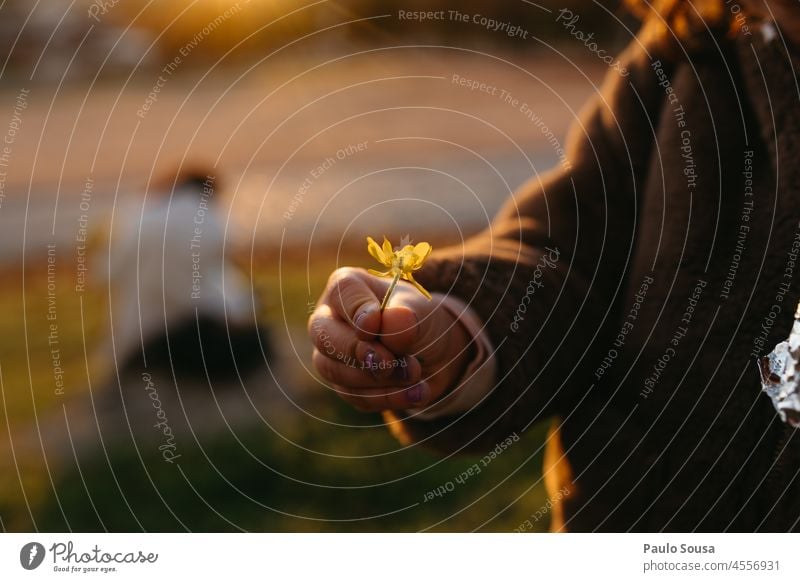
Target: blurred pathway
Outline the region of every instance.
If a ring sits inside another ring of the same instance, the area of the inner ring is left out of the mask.
[[[116,191],[117,200],[140,200],[148,181],[164,176],[181,163],[217,164],[223,183],[223,195],[231,208],[232,230],[248,240],[254,235],[258,244],[280,241],[304,245],[310,236],[337,238],[351,231],[433,230],[449,237],[482,226],[512,188],[536,172],[556,165],[569,123],[604,72],[579,61],[574,68],[551,64],[544,55],[513,56],[514,66],[495,58],[451,51],[421,53],[409,49],[388,54],[356,56],[322,67],[310,57],[308,62],[274,61],[239,76],[233,71],[212,72],[197,85],[191,72],[170,79],[147,111],[141,110],[154,81],[143,74],[124,87],[109,81],[91,87],[70,85],[57,89],[47,86],[8,88],[0,92],[0,134],[13,132],[0,183],[0,262],[20,259],[24,233],[27,240],[27,255],[36,256],[52,241],[74,245],[80,228],[105,229]],[[20,89],[26,89],[20,108]]]

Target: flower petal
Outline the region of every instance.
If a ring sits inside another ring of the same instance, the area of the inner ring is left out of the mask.
[[[391,266],[391,259],[386,256],[380,246],[372,238],[368,236],[367,238],[368,246],[368,251],[370,255],[383,265],[387,266]]]
[[[432,251],[432,247],[429,243],[425,242],[421,242],[413,247],[414,263],[413,269],[416,270],[420,268]]]
[[[410,273],[404,273],[402,278],[410,283],[425,296],[428,300],[432,300],[431,294],[418,283],[413,277]]]
[[[368,268],[368,273],[369,273],[376,276],[382,277],[386,277],[391,275],[390,271],[381,272],[370,268],[369,270]]]
[[[384,236],[383,247],[383,251],[388,260],[387,266],[390,266],[394,254],[394,250],[389,240]]]

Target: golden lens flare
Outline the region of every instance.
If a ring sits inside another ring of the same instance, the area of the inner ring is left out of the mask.
[[[384,310],[400,278],[407,281],[420,291],[427,299],[431,299],[430,293],[419,284],[413,277],[413,271],[419,270],[433,249],[428,242],[421,242],[415,245],[407,244],[395,251],[388,239],[384,236],[383,246],[379,245],[373,238],[367,237],[368,249],[369,254],[388,269],[387,271],[368,270],[371,274],[382,277],[393,277],[392,282],[381,304],[380,311]]]

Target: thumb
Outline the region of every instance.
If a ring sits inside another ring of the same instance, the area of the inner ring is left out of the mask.
[[[333,311],[341,318],[354,327],[358,335],[363,339],[368,339],[380,332],[381,325],[380,300],[388,287],[388,283],[370,275],[363,269],[344,267],[333,272],[327,285],[328,293],[327,302]]]

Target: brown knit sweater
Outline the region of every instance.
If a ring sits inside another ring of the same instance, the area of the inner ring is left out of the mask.
[[[491,226],[462,246],[434,254],[417,278],[430,290],[457,294],[482,317],[497,353],[498,374],[490,396],[466,414],[429,421],[402,420],[391,425],[400,438],[447,452],[490,449],[507,436],[548,418],[553,422],[545,456],[545,484],[552,493],[566,486],[570,493],[555,506],[553,529],[578,531],[783,531],[800,529],[800,437],[779,420],[767,396],[761,393],[756,358],[787,337],[800,294],[800,262],[794,263],[800,243],[800,110],[794,68],[779,38],[769,42],[756,34],[734,40],[718,39],[690,58],[668,58],[637,38],[621,56],[629,76],[612,71],[570,134],[568,156],[571,167],[530,179],[505,206]]]

